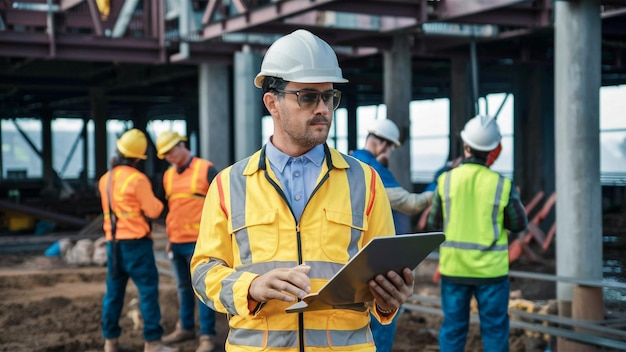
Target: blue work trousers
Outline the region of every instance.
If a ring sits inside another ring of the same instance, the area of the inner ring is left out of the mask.
[[[494,283],[473,285],[453,283],[442,277],[441,282],[441,301],[444,317],[439,336],[440,352],[460,352],[464,351],[468,332],[470,312],[470,298],[475,295],[478,305],[480,324],[480,331],[484,352],[509,352],[509,328],[508,305],[510,288],[508,279]]]
[[[106,291],[103,301],[102,324],[102,331],[105,339],[111,339],[118,338],[121,334],[121,329],[119,321],[123,306],[128,280],[132,279],[139,293],[139,306],[143,321],[143,335],[145,341],[161,340],[163,330],[160,324],[161,316],[159,301],[158,282],[159,278],[153,250],[153,242],[149,237],[136,240],[127,240],[117,241],[117,258],[113,259],[113,245],[112,241],[107,241],[107,268]]]
[[[190,263],[195,247],[195,243],[171,243],[172,258],[171,262],[176,280],[179,305],[180,305],[179,316],[182,328],[186,330],[194,330],[195,326],[194,314],[196,301],[197,301],[199,308],[200,335],[216,335],[215,325],[216,317],[215,312],[198,299],[193,291],[190,270]]]
[[[400,316],[403,312],[403,307],[401,306],[398,312],[395,316],[390,324],[386,325],[381,324],[371,312],[370,315],[370,329],[371,329],[377,352],[390,352],[392,348],[395,338],[397,321]]]

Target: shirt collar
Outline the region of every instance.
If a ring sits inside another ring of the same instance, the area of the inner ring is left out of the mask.
[[[191,156],[189,160],[186,164],[181,167],[177,167],[176,169],[178,174],[182,174],[190,165],[194,158],[194,156]]]
[[[288,163],[293,157],[290,156],[277,149],[273,144],[270,138],[266,146],[267,157],[272,165],[276,168],[279,173],[283,173],[284,169]],[[304,158],[315,164],[318,168],[324,160],[324,149],[322,144],[321,144],[314,147],[306,153],[299,157]]]

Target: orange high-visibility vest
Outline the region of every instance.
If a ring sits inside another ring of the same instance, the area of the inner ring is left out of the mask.
[[[123,165],[115,167],[103,175],[99,181],[99,189],[104,217],[103,228],[108,240],[112,240],[109,205],[109,193],[107,189],[110,174],[112,175],[110,193],[112,198],[111,207],[117,218],[116,229],[116,240],[122,240],[137,239],[150,236],[150,226],[146,218],[157,218],[161,213],[164,207],[163,203],[154,195],[150,181],[145,174],[130,166]]]
[[[166,198],[168,202],[169,211],[166,220],[166,229],[170,242],[175,243],[184,243],[195,242],[197,238],[204,199],[210,185],[208,178],[209,168],[214,165],[206,160],[194,157],[189,165],[182,173],[178,173],[175,167],[171,167],[164,173],[163,182]]]

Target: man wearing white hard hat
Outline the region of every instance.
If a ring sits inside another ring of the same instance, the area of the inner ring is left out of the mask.
[[[475,297],[478,304],[482,342],[485,351],[508,351],[509,325],[508,311],[509,289],[509,263],[507,229],[513,232],[523,231],[527,224],[526,212],[512,181],[485,166],[490,153],[500,145],[501,134],[495,118],[479,114],[467,122],[461,134],[465,158],[461,165],[440,175],[437,181],[437,187],[428,221],[429,228],[443,229],[447,240],[441,245],[439,260],[440,269],[441,301],[444,318],[439,336],[440,351],[463,351],[468,331],[471,297]]]
[[[360,149],[353,152],[352,156],[374,167],[376,171],[380,174],[388,196],[390,200],[392,209],[408,215],[415,215],[420,213],[430,205],[434,192],[412,193],[404,189],[397,181],[391,172],[381,163],[376,161],[376,159],[387,154],[391,154],[395,149],[401,145],[399,139],[399,129],[393,121],[388,119],[378,119],[368,129],[368,135],[363,149]]]
[[[286,314],[287,308],[309,293],[316,292],[366,244],[375,237],[395,235],[390,205],[379,176],[367,165],[326,145],[335,109],[339,106],[341,94],[334,84],[348,82],[343,76],[335,53],[329,44],[306,30],[298,30],[278,39],[267,51],[254,84],[261,89],[263,102],[274,121],[274,133],[259,151],[220,172],[209,189],[203,212],[198,240],[191,264],[194,287],[201,300],[217,311],[229,314],[229,333],[226,344],[226,351],[325,351],[333,349],[347,351],[377,351],[369,329],[370,311],[384,324],[391,322],[401,304],[413,293],[414,278],[411,269],[379,275],[368,283],[374,299],[371,305],[363,304],[346,309],[315,310]]]
[[[368,133],[364,147],[353,152],[352,156],[371,166],[377,171],[381,178],[392,207],[396,234],[403,234],[411,232],[410,215],[417,215],[430,205],[433,197],[433,192],[411,193],[402,187],[384,163],[395,149],[401,145],[399,129],[391,119],[378,119],[368,127]],[[372,331],[378,352],[387,352],[391,351],[395,336],[396,324],[395,318],[390,325],[382,325],[373,319],[371,325]]]

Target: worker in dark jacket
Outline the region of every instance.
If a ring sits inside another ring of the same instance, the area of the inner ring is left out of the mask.
[[[509,263],[507,230],[518,233],[527,227],[527,215],[512,181],[485,166],[490,153],[497,148],[502,138],[495,118],[479,115],[467,122],[461,134],[464,144],[465,160],[461,165],[440,175],[437,182],[437,187],[428,221],[429,227],[435,229],[443,228],[446,238],[440,249],[441,301],[444,317],[439,336],[440,351],[463,351],[468,331],[471,297],[475,296],[478,304],[482,342],[485,351],[508,351],[509,324],[508,311],[509,289]]]

